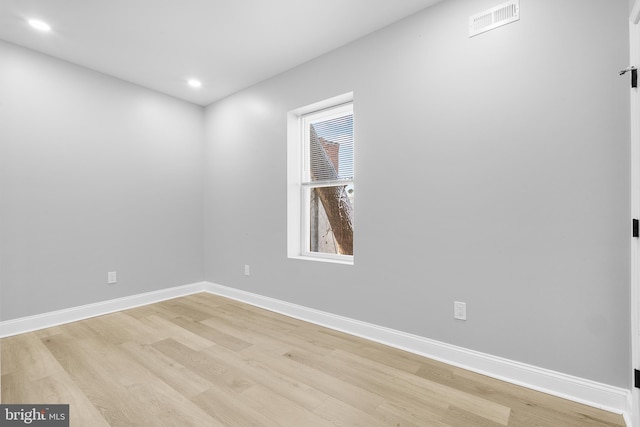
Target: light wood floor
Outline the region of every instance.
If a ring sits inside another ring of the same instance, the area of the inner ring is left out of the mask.
[[[71,426],[242,426],[421,426],[554,427],[625,426],[621,416],[609,413],[495,380],[408,353],[209,294],[203,293],[12,337],[2,339],[2,403],[70,403]]]

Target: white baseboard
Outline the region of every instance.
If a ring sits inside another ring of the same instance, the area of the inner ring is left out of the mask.
[[[101,302],[56,311],[47,313],[0,322],[0,338],[6,337],[72,322],[132,308],[204,291],[208,284],[204,282],[164,289],[160,290]]]
[[[619,414],[623,414],[628,427],[631,427],[630,415],[632,403],[630,390],[616,387],[494,356],[368,323],[224,286],[208,282],[202,282],[96,303],[48,313],[0,322],[0,338],[63,324],[204,291],[229,298],[285,315],[394,347],[501,380]]]
[[[634,398],[633,392],[629,391],[628,396],[627,403],[625,411],[623,412],[623,416],[625,423],[626,427],[637,427],[636,421],[638,417],[636,411],[636,406],[634,403],[635,396]],[[634,413],[635,415],[635,421],[634,418]]]
[[[608,385],[494,356],[391,329],[332,314],[213,283],[206,283],[204,287],[206,291],[263,308],[295,318],[384,344],[501,380],[612,412],[627,416],[631,399],[629,390]]]

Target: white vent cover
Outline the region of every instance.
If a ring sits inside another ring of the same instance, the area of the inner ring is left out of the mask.
[[[519,0],[512,0],[490,9],[471,16],[469,19],[469,37],[471,37],[507,24],[519,20]]]

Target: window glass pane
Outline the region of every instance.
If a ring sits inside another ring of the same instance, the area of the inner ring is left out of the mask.
[[[341,180],[350,180],[354,179],[353,120],[353,115],[349,114],[325,120],[315,121],[309,125],[310,175],[310,181]]]
[[[354,212],[353,208],[354,192],[353,184],[339,186],[317,187],[311,189],[310,195],[309,252],[332,254],[353,255],[353,234]]]

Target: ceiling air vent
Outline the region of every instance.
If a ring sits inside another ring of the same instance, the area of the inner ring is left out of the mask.
[[[469,19],[469,37],[471,37],[507,24],[519,20],[519,0],[511,0],[488,10],[472,15]]]

